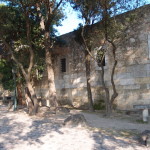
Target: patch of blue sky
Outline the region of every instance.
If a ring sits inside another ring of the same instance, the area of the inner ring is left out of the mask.
[[[83,19],[79,19],[78,14],[77,12],[73,10],[73,8],[69,5],[67,5],[65,11],[66,18],[62,21],[62,25],[54,28],[58,29],[56,30],[58,31],[58,35],[60,35],[65,34],[74,30],[77,29],[79,24],[84,22],[81,20]]]
[[[68,5],[65,10],[67,18],[62,21],[62,25],[57,27],[54,27],[57,29],[58,33],[57,35],[62,35],[72,31],[76,29],[77,29],[77,28],[80,22],[81,23],[83,24],[83,20],[81,19],[79,19],[78,14],[78,13],[74,11],[71,7],[71,6]],[[145,4],[150,4],[150,0],[140,0],[140,2],[145,1]]]
[[[79,20],[78,13],[72,9],[70,5],[67,5],[65,8],[66,20],[65,18],[62,22],[62,25],[57,27],[54,28],[56,28],[58,32],[57,35],[62,35],[72,31],[78,28],[78,26],[81,22],[83,25],[83,21],[84,20],[80,19]],[[145,4],[150,4],[150,0],[144,0],[145,1]],[[5,3],[0,0],[0,5],[1,3],[5,4],[7,3]],[[144,1],[142,0],[140,0],[142,1]]]

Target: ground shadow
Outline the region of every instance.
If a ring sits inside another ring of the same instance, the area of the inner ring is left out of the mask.
[[[137,136],[124,137],[120,135],[114,135],[111,133],[111,135],[108,131],[107,133],[107,129],[105,129],[106,131],[105,133],[98,131],[99,132],[94,132],[92,136],[92,137],[95,142],[94,149],[92,150],[107,150],[124,149],[132,149],[134,150],[140,147],[142,148],[140,149],[144,149],[146,148],[145,146],[140,144],[138,140]],[[118,134],[118,132],[121,132],[116,130],[113,130]]]
[[[2,111],[0,110],[1,114],[0,123],[0,150],[8,150],[15,149],[14,146],[19,144],[17,143],[20,142],[26,142],[26,143],[31,145],[33,144],[44,145],[44,143],[42,137],[46,137],[48,133],[49,135],[49,136],[53,136],[54,135],[49,133],[56,132],[59,135],[67,134],[62,132],[65,130],[61,130],[64,126],[60,123],[59,123],[52,118],[51,117],[47,118],[37,117],[39,118],[34,118],[30,119],[32,120],[28,127],[27,126],[27,130],[24,134],[23,131],[24,127],[26,126],[24,121],[22,122],[18,122],[15,117],[14,118],[14,112]],[[91,137],[94,142],[93,147],[91,150],[113,150],[121,148],[124,149],[128,148],[135,149],[140,146],[142,150],[145,146],[139,145],[138,141],[130,136],[128,137],[123,137],[122,135],[118,135],[118,131],[113,129],[111,130],[114,132],[108,131],[106,129],[95,131],[94,132],[92,128],[87,131],[91,133],[90,139]],[[48,142],[51,143],[51,137],[48,137]],[[19,113],[20,112],[15,112],[15,113]],[[85,140],[87,139],[83,139],[83,141]],[[29,117],[30,118],[28,115],[27,118]],[[74,137],[77,138],[79,137]]]

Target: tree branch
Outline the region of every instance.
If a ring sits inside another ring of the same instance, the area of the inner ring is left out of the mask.
[[[81,34],[84,44],[86,50],[93,59],[97,62],[97,61],[89,50],[88,45],[87,47],[86,41],[84,37],[84,29],[86,26],[86,25],[82,27],[82,31]]]
[[[25,9],[24,15],[26,19],[26,23],[27,35],[27,41],[29,45],[30,59],[28,70],[28,78],[30,78],[30,74],[34,63],[33,64],[34,58],[34,53],[32,48],[31,37],[30,23],[29,16],[29,10],[27,10]]]
[[[113,48],[113,52],[114,64],[112,70],[111,76],[111,80],[113,91],[113,93],[110,100],[111,105],[115,99],[118,95],[114,81],[114,80],[113,76],[114,78],[115,69],[117,65],[116,54],[115,55],[116,50],[116,46],[115,46],[114,42],[108,39],[106,40],[111,44]]]
[[[5,40],[4,38],[0,36],[0,38],[10,53],[12,58],[17,65],[18,65],[22,72],[25,78],[27,79],[27,74],[24,69],[22,64],[18,61],[16,57],[14,56],[12,48]]]
[[[63,1],[64,0],[60,0],[56,7],[54,8],[53,13],[54,14],[57,10]]]

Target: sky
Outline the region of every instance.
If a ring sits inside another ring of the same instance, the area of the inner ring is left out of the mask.
[[[77,28],[79,23],[83,23],[83,22],[82,20],[78,18],[78,16],[77,12],[74,12],[74,11],[69,5],[66,10],[64,11],[66,11],[67,19],[66,18],[63,22],[62,20],[62,26],[56,27],[56,28],[58,31],[58,35],[61,35],[72,31]],[[145,0],[146,2],[146,4],[150,4],[150,0]],[[140,0],[142,1],[144,0]]]
[[[61,35],[72,31],[78,27],[79,23],[83,23],[83,22],[82,20],[78,18],[78,13],[72,9],[70,5],[69,4],[65,10],[66,17],[67,18],[62,21],[62,26],[55,27],[58,31],[58,35]]]
[[[66,20],[65,18],[62,22],[62,25],[58,27],[55,27],[58,31],[57,35],[60,35],[65,34],[74,30],[77,29],[77,28],[79,24],[79,23],[83,23],[83,22],[82,20],[78,18],[78,16],[77,12],[74,11],[70,6],[71,5],[68,5],[65,10],[66,16]],[[150,4],[150,0],[145,0],[146,2],[146,4]],[[142,1],[144,0],[140,0]]]

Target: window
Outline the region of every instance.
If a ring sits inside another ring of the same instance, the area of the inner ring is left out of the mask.
[[[61,61],[61,72],[66,72],[66,58],[62,58]]]
[[[105,52],[102,48],[102,50],[98,50],[96,56],[96,58],[98,66],[102,66],[100,65],[105,66]]]
[[[104,55],[103,60],[99,59],[97,59],[97,62],[98,66],[102,66],[100,65],[105,66],[105,57]]]
[[[108,56],[106,54],[106,49],[107,49],[106,45],[102,45],[104,46],[96,47],[95,50],[94,54],[95,58],[95,61],[96,59],[95,64],[95,70],[101,70],[101,65],[105,68],[103,69],[107,69],[108,65],[107,67],[108,60]]]

